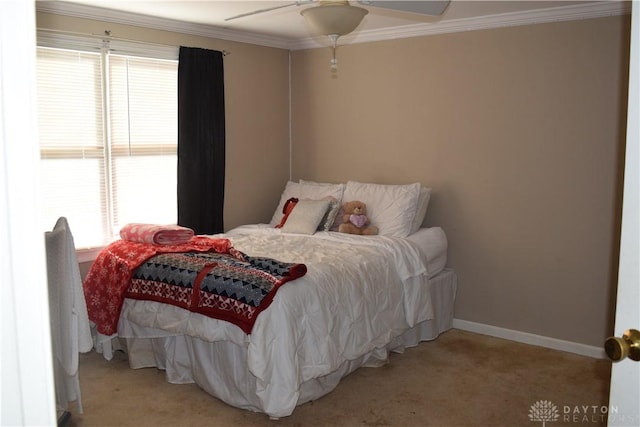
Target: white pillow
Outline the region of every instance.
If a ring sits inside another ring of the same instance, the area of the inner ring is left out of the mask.
[[[344,184],[333,184],[329,185],[309,183],[299,183],[288,181],[282,194],[278,205],[269,224],[272,226],[279,224],[282,218],[284,205],[288,199],[294,197],[300,200],[306,199],[315,200],[320,200],[329,197],[333,197],[341,203],[344,188]]]
[[[431,189],[426,187],[421,187],[418,200],[416,214],[413,220],[410,234],[417,232],[421,227],[425,217],[430,199]]]
[[[343,203],[348,201],[359,200],[365,203],[367,208],[367,214],[372,225],[377,226],[379,230],[378,235],[401,237],[406,237],[410,234],[413,221],[416,215],[421,185],[417,183],[404,185],[386,185],[348,181],[343,194]]]
[[[300,179],[299,182],[301,184],[315,185],[326,186],[344,185],[345,184],[340,184],[319,182],[306,180]]]
[[[287,233],[314,234],[324,216],[328,209],[330,202],[327,200],[299,200],[289,215],[284,225],[282,226],[281,231]]]

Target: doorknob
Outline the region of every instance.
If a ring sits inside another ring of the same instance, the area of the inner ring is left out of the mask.
[[[604,345],[605,351],[608,357],[615,362],[623,360],[626,356],[635,361],[640,361],[640,331],[633,329],[631,329],[624,332],[622,338],[612,337],[607,338]]]

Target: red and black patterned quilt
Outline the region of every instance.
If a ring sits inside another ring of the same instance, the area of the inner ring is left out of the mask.
[[[251,257],[233,248],[227,239],[213,239],[197,236],[187,243],[176,245],[159,245],[131,242],[120,240],[109,245],[99,254],[86,277],[83,285],[90,320],[96,324],[97,331],[105,335],[115,334],[124,298],[151,300],[178,306],[188,310],[234,323],[246,333],[250,333],[259,313],[268,307],[280,286],[305,274],[307,270],[305,264],[285,263],[269,258]]]
[[[306,272],[305,264],[286,263],[270,258],[249,256],[231,247],[228,253],[201,252],[160,254],[152,257],[135,269],[130,285],[125,295],[126,298],[155,301],[174,305],[190,311],[233,323],[241,328],[245,333],[250,334],[258,315],[270,305],[279,287],[289,281],[303,276]]]

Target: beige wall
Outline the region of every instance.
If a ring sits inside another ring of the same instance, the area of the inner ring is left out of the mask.
[[[226,176],[224,222],[226,230],[241,224],[269,221],[278,201],[273,201],[278,197],[289,176],[289,52],[284,50],[157,30],[43,13],[37,13],[37,27],[87,34],[101,34],[108,28],[114,37],[175,46],[187,46],[228,51],[232,53],[224,58],[226,123]]]
[[[433,188],[432,201],[425,224],[443,226],[450,240],[450,264],[459,274],[459,288],[455,316],[460,319],[596,346],[612,331],[611,314],[616,272],[628,49],[629,20],[628,16],[478,31],[346,46],[338,48],[339,70],[335,76],[329,70],[330,49],[292,51],[292,177],[340,182],[350,179],[383,183],[421,182]],[[184,45],[231,51],[225,59],[225,89],[227,133],[226,230],[242,223],[268,222],[289,174],[288,52],[284,50],[49,14],[37,14],[37,26],[86,33],[100,33],[109,28],[116,37],[173,45]]]
[[[449,265],[459,273],[459,288],[455,310],[456,318],[599,347],[612,331],[611,313],[615,286],[619,227],[621,171],[624,140],[629,32],[629,16],[495,29],[345,46],[338,48],[339,71],[333,76],[329,70],[330,48],[300,51],[292,53],[292,123],[293,177],[336,182],[350,179],[383,183],[420,182],[434,189],[425,224],[443,226],[449,238]]]

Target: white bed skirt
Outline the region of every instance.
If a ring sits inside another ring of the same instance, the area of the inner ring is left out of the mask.
[[[263,407],[263,392],[255,377],[248,368],[246,347],[230,341],[207,342],[201,339],[184,335],[175,335],[156,338],[119,337],[110,337],[100,336],[96,337],[96,347],[109,360],[113,350],[122,349],[127,352],[131,368],[155,367],[166,371],[167,381],[175,384],[195,383],[210,394],[235,407],[260,412],[266,412]],[[373,367],[385,365],[390,352],[402,352],[405,348],[418,345],[422,341],[432,340],[452,327],[454,302],[457,284],[457,277],[452,269],[445,269],[429,281],[434,311],[434,318],[420,323],[394,339],[384,347],[375,349],[371,352],[355,360],[350,360],[344,363],[335,371],[325,376],[304,382],[300,387],[300,393],[297,405],[317,399],[333,390],[343,377],[360,367]]]

